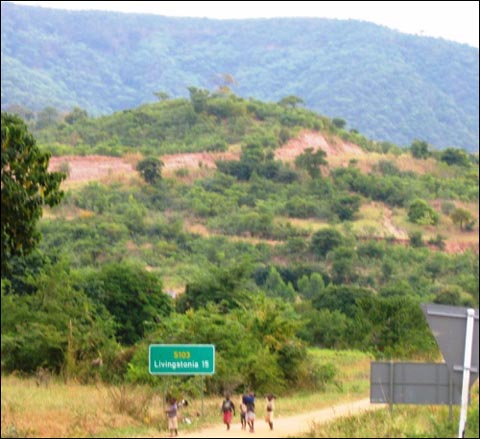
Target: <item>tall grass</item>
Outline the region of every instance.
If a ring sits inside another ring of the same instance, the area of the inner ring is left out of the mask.
[[[12,375],[2,376],[1,397],[1,437],[157,437],[167,435],[167,422],[165,414],[164,391],[160,386],[154,388],[146,386],[109,386],[102,384],[82,385],[72,382],[67,384],[54,378],[45,385],[38,386],[33,378],[22,378]],[[448,419],[448,408],[428,406],[395,406],[392,414],[385,409],[355,417],[342,419],[327,425],[313,425],[308,437],[455,437],[458,426],[458,408],[455,408],[455,418],[452,424]],[[370,358],[364,353],[357,351],[334,351],[322,349],[311,349],[310,353],[319,364],[335,366],[337,373],[333,382],[327,384],[323,392],[310,393],[306,392],[300,393],[292,389],[289,395],[279,396],[276,402],[276,412],[284,417],[367,397],[369,392],[369,380]],[[180,409],[180,431],[191,431],[210,425],[218,425],[221,421],[220,409],[222,395],[205,398],[203,402],[200,398],[190,400],[188,406]],[[478,386],[476,384],[468,417],[467,437],[478,437]],[[236,404],[240,401],[241,395],[231,397]],[[259,400],[264,396],[257,395]]]
[[[89,437],[156,436],[167,433],[163,389],[144,386],[109,386],[102,384],[82,385],[71,382],[67,384],[54,378],[46,386],[37,386],[33,378],[22,378],[12,375],[2,377],[1,396],[2,410],[1,437]],[[282,396],[277,399],[277,412],[284,416],[323,407],[368,395],[368,385],[369,357],[361,352],[351,351],[336,352],[320,349],[311,349],[310,354],[322,365],[333,364],[338,372],[333,383],[326,385],[324,392],[310,393],[299,393],[292,389],[289,396]],[[222,395],[205,398],[203,402],[200,398],[190,400],[188,406],[179,411],[181,419],[188,422],[181,422],[180,427],[181,431],[190,430],[220,422],[220,409]],[[237,405],[242,395],[234,395],[233,400]],[[259,399],[264,395],[257,395]]]
[[[442,406],[412,406],[396,405],[391,412],[387,409],[367,412],[361,415],[342,418],[328,424],[313,424],[308,433],[302,437],[324,438],[328,437],[347,438],[381,437],[388,438],[437,438],[458,437],[459,408],[455,406],[453,420],[449,419],[448,407]],[[479,409],[478,386],[477,384],[472,391],[471,404],[468,411],[467,424],[465,431],[465,437],[472,438],[479,438]]]

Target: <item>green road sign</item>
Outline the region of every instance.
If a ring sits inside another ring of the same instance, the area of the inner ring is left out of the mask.
[[[149,346],[149,370],[150,374],[170,375],[210,375],[214,374],[215,368],[215,345],[185,344],[176,345],[170,344],[154,344]]]

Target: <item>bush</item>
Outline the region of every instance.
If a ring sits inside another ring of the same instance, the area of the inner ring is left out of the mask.
[[[422,232],[418,231],[414,231],[409,233],[409,237],[410,245],[413,247],[420,247],[424,246],[423,237],[423,236]]]
[[[321,258],[325,258],[328,252],[339,246],[343,243],[344,239],[340,232],[335,229],[331,228],[326,228],[315,233],[312,237],[311,243],[311,247],[314,253]]]
[[[408,212],[408,218],[410,222],[423,225],[433,225],[437,224],[439,220],[439,216],[437,212],[432,208],[424,200],[418,199],[410,204]]]

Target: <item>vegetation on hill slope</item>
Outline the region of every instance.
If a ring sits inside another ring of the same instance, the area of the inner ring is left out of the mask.
[[[75,12],[23,6],[2,2],[2,58],[1,69],[2,109],[9,105],[18,104],[37,111],[49,106],[67,112],[77,105],[95,115],[126,109],[154,100],[154,93],[166,93],[174,97],[185,97],[188,85],[210,89],[216,86],[229,85],[241,96],[274,101],[293,95],[302,98],[307,106],[331,117],[341,117],[347,120],[350,128],[356,128],[370,137],[406,145],[418,137],[438,147],[461,147],[470,151],[479,151],[479,64],[478,49],[444,40],[403,34],[371,23],[325,19],[215,20],[87,11]]]
[[[335,377],[334,367],[324,367],[306,352],[309,346],[358,348],[378,358],[434,358],[439,354],[419,306],[422,301],[478,307],[478,159],[460,150],[431,151],[415,144],[406,152],[389,143],[374,142],[334,121],[288,103],[272,104],[191,87],[190,99],[167,100],[95,119],[66,115],[63,122],[48,125],[36,133],[42,148],[69,153],[108,152],[114,154],[134,151],[136,169],[154,171],[70,187],[60,206],[47,210],[39,225],[43,238],[36,251],[24,258],[10,258],[11,272],[2,279],[2,370],[32,373],[41,366],[65,377],[87,382],[100,377],[107,381],[152,383],[147,367],[147,346],[151,343],[215,343],[218,369],[205,382],[207,392],[240,391],[247,387],[283,393],[292,388],[321,389],[322,382]],[[217,160],[214,167],[180,168],[165,176],[161,158],[168,151],[231,151],[233,160]],[[326,152],[312,145],[285,162],[277,153],[294,137],[307,131],[332,147]],[[343,143],[356,151],[379,156],[367,172],[356,159],[330,166],[333,145]],[[399,222],[409,235],[400,245],[391,235],[378,234],[377,213],[392,212],[389,221]],[[445,231],[472,238],[477,250],[455,254],[444,253]],[[394,157],[407,154],[418,170],[428,163],[428,174],[400,168]],[[189,391],[193,380],[178,378],[178,391]]]

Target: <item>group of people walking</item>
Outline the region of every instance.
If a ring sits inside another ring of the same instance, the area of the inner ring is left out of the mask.
[[[244,395],[243,395],[239,406],[241,426],[242,430],[246,430],[248,424],[249,432],[254,432],[255,418],[255,395],[252,391]],[[226,425],[229,431],[233,415],[235,415],[235,406],[228,393],[226,395],[224,400],[222,403],[221,411],[223,414],[223,421]],[[268,424],[271,430],[273,430],[273,424],[274,402],[275,397],[272,393],[266,396],[265,416],[265,420]]]
[[[255,432],[255,395],[252,391],[243,395],[239,405],[240,413],[241,429],[245,431],[248,426],[250,432]],[[179,405],[184,406],[188,405],[187,401],[183,401],[179,404],[175,398],[171,398],[168,407],[165,411],[168,419],[168,426],[171,437],[178,436],[178,411]],[[229,431],[231,425],[233,416],[236,414],[235,405],[231,399],[230,394],[227,393],[221,407],[221,411],[223,415],[223,421]],[[271,431],[273,429],[274,401],[275,397],[272,393],[266,396],[265,415],[265,420],[268,424]]]

